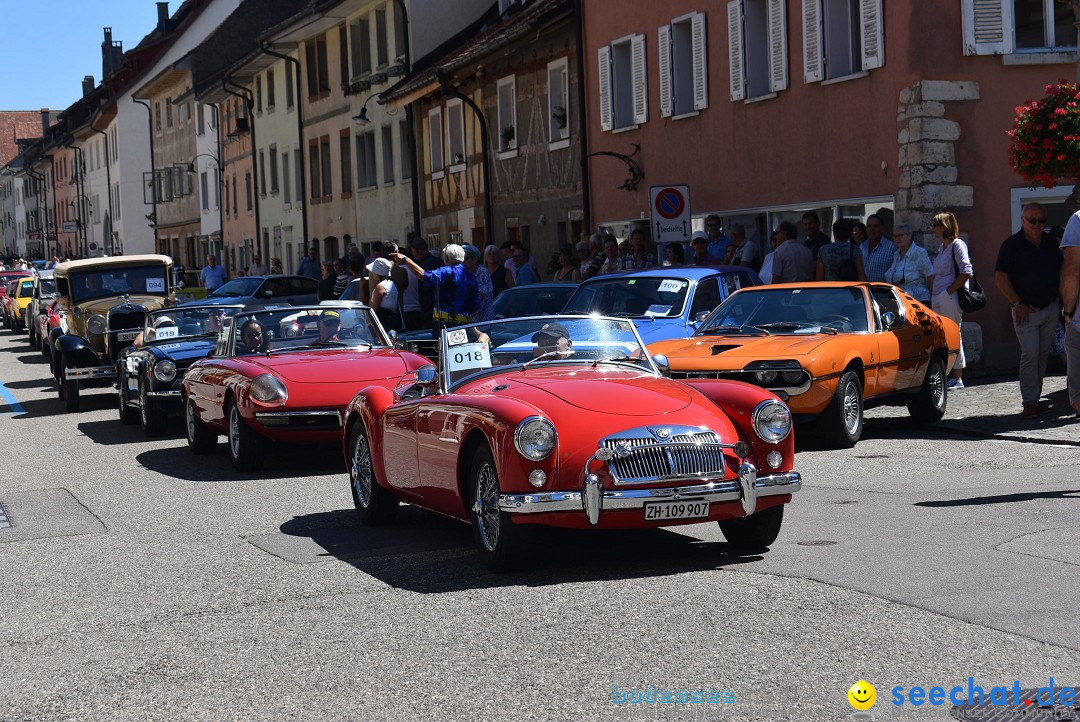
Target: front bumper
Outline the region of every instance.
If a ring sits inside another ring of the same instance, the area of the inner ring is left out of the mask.
[[[342,426],[341,414],[338,410],[311,410],[255,412],[254,417],[267,431],[339,431]]]
[[[595,474],[588,474],[583,491],[563,491],[500,495],[499,506],[502,511],[514,514],[529,514],[555,512],[585,512],[591,526],[598,523],[602,512],[632,509],[643,509],[646,503],[661,501],[695,501],[724,502],[740,501],[747,516],[755,511],[759,497],[793,494],[801,488],[801,475],[795,471],[757,477],[756,468],[751,464],[743,464],[736,479],[709,483],[646,489],[601,489],[599,479]]]
[[[103,366],[99,367],[71,368],[65,369],[65,375],[68,380],[86,380],[109,379],[116,378],[116,371],[115,367],[109,366]]]

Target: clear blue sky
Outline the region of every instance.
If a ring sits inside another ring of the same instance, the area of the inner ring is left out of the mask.
[[[101,45],[104,27],[111,27],[113,40],[122,42],[124,51],[131,49],[156,26],[157,10],[155,0],[2,0],[4,29],[0,52],[0,110],[37,110],[44,107],[57,110],[64,110],[81,96],[81,83],[84,75],[92,75],[97,83],[101,83],[102,69]],[[180,6],[182,0],[170,0],[170,15]]]

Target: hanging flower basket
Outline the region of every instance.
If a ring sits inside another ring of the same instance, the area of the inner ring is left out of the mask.
[[[1030,101],[1016,108],[1016,117],[1013,128],[1008,132],[1010,139],[1009,162],[1017,174],[1034,186],[1055,187],[1059,178],[1080,179],[1080,88],[1074,83],[1062,81],[1057,84],[1046,86],[1046,95],[1042,100]]]

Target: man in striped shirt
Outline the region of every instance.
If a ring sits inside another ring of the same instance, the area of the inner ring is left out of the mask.
[[[884,282],[886,272],[892,264],[896,246],[893,240],[883,237],[884,227],[878,215],[872,214],[866,219],[867,240],[861,247],[867,280],[871,282]]]

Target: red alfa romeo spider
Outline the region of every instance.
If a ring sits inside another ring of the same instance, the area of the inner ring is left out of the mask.
[[[404,375],[431,362],[421,356],[395,349],[370,309],[358,303],[301,307],[286,307],[239,314],[226,319],[210,357],[196,362],[185,372],[181,390],[188,444],[194,453],[206,453],[215,450],[219,434],[226,434],[232,463],[239,471],[261,468],[269,442],[340,443],[344,410],[356,393],[368,386],[384,388],[389,394]]]
[[[706,380],[681,383],[662,376],[663,359],[650,357],[632,323],[624,318],[551,316],[497,321],[442,331],[438,363],[411,371],[396,388],[372,385],[362,390],[349,406],[345,422],[345,448],[353,498],[362,523],[373,525],[391,521],[402,501],[470,522],[482,557],[494,571],[515,567],[527,557],[530,524],[586,528],[642,528],[716,521],[732,545],[759,548],[773,544],[781,528],[784,506],[802,483],[795,470],[790,411],[784,403],[764,389],[737,381]]]

